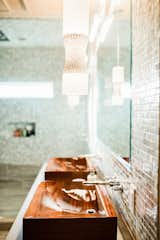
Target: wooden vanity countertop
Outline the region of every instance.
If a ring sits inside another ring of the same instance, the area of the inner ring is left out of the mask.
[[[25,214],[24,219],[33,218],[93,218],[116,217],[116,215],[109,198],[106,194],[104,187],[98,186],[88,186],[81,184],[83,183],[60,181],[47,181],[40,183],[34,196],[30,204],[30,205]]]
[[[63,177],[64,179],[64,177],[72,179],[75,178],[84,178],[86,179],[88,174],[92,171],[94,171],[94,169],[88,159],[84,157],[72,157],[60,158],[56,157],[58,158],[52,158],[48,161],[47,166],[45,172],[45,180],[52,180]]]

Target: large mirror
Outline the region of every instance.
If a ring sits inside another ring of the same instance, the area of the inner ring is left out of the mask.
[[[97,68],[98,90],[98,108],[97,131],[98,139],[104,144],[113,152],[125,160],[129,162],[131,149],[130,150],[131,120],[131,100],[130,96],[131,74],[131,13],[131,1],[117,1],[117,5],[116,9],[109,18],[109,22],[106,26],[106,30],[105,39],[101,41],[98,50]]]

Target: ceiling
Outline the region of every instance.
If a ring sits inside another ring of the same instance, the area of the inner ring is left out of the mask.
[[[0,18],[54,18],[58,18],[62,17],[63,1],[64,0],[0,0]],[[90,6],[90,15],[94,14],[96,10],[97,11],[98,11],[100,6],[104,6],[100,3],[105,1],[103,0],[89,0]],[[114,0],[115,4],[120,6],[123,11],[124,14],[128,14],[129,9],[128,8],[129,4],[128,3],[132,0]],[[106,13],[108,10],[108,8],[111,2],[111,0],[106,0]]]
[[[58,18],[62,17],[63,0],[0,0],[0,18]],[[100,0],[90,0],[90,14],[92,14],[93,13],[97,3],[96,2]]]
[[[63,46],[62,27],[62,6],[63,0],[0,0],[0,32],[4,33],[5,36],[8,41],[0,41],[0,47],[54,47]],[[129,14],[129,7],[128,0],[121,0],[121,12],[119,22],[119,28],[124,30],[120,32],[122,36],[121,42],[124,46],[128,45],[129,37],[129,30],[130,26],[128,18]],[[103,46],[112,46],[116,44],[115,35],[116,37],[116,21],[113,21],[112,25],[107,35]],[[95,3],[100,0],[90,0],[90,14],[92,17],[96,5]]]
[[[46,47],[52,47],[63,46],[62,29],[62,14],[63,0],[0,0],[0,30],[6,37],[10,41],[0,41],[0,47],[37,47],[41,46]],[[90,14],[92,14],[94,10],[94,2],[97,0],[90,0]]]
[[[64,0],[0,0],[0,17],[2,18],[6,17],[5,18],[30,18],[34,17],[39,18],[46,18],[61,17],[62,15],[62,1]]]

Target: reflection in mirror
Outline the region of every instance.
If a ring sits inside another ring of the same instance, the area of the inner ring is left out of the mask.
[[[101,40],[98,50],[97,68],[98,88],[98,94],[99,98],[98,103],[97,134],[99,139],[112,151],[123,158],[127,161],[129,161],[130,155],[130,128],[131,126],[130,121],[131,109],[130,94],[131,72],[131,30],[130,1],[127,1],[124,8],[123,1],[118,3],[113,12],[110,13],[109,20],[107,27],[107,31],[105,35],[104,39]]]

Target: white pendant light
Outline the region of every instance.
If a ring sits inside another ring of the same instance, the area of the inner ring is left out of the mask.
[[[65,54],[65,58],[64,73],[77,73],[86,72],[87,70],[87,63],[86,59],[87,59],[86,53],[86,49],[88,40],[87,36],[78,34],[73,34],[71,35],[65,35],[64,38]]]
[[[112,101],[112,105],[121,105],[123,104],[122,89],[122,82],[113,82],[113,90]]]
[[[88,74],[86,73],[64,73],[63,75],[62,90],[62,94],[70,96],[74,96],[87,95],[88,93]]]
[[[117,66],[119,65],[115,66],[114,66],[112,70],[112,82],[113,86],[112,103],[114,105],[122,105],[123,103],[123,93],[124,77],[124,67],[122,66]]]
[[[120,45],[119,36],[119,32],[118,23],[117,26],[117,65],[112,68],[112,82],[113,86],[112,103],[114,105],[122,105],[123,103],[123,96],[122,92],[124,81],[125,76],[124,71],[124,67],[119,65],[120,59]]]
[[[112,68],[112,82],[115,83],[124,83],[124,67],[119,65],[115,66]]]
[[[64,36],[70,34],[80,34],[88,36],[89,26],[89,0],[63,0],[63,34]]]
[[[86,51],[88,41],[89,19],[89,0],[63,0],[63,31],[65,50],[65,61],[63,77],[62,90],[62,94],[69,96],[69,100],[70,99],[74,100],[72,96],[88,95],[88,80],[87,65],[86,58],[87,60]]]

